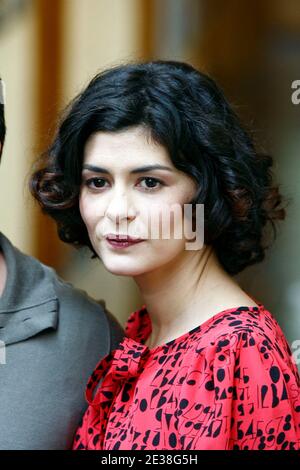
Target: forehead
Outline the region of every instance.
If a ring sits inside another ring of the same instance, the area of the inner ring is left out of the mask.
[[[173,166],[166,149],[152,140],[149,134],[145,129],[139,127],[117,132],[95,132],[89,137],[85,145],[84,152],[84,163],[100,164],[111,168],[115,167],[117,168],[129,166],[132,167],[143,164],[153,164],[158,163]]]

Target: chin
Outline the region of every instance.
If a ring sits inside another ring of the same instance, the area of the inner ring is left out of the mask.
[[[126,265],[122,263],[107,263],[102,259],[104,267],[108,271],[112,274],[120,276],[125,276],[132,277],[140,275],[144,273],[145,271],[145,267],[141,266],[129,266],[127,261]]]

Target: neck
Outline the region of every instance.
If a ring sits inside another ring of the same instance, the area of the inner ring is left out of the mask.
[[[162,344],[175,338],[194,328],[225,309],[245,305],[256,304],[250,299],[247,303],[247,296],[238,285],[225,271],[219,263],[214,251],[211,246],[205,246],[201,251],[184,251],[179,258],[156,270],[137,276],[135,280],[140,290],[152,322],[152,330],[151,339],[146,342],[151,342],[152,346]]]
[[[7,275],[7,269],[5,260],[3,255],[1,251],[0,252],[0,298],[2,295],[5,287]]]

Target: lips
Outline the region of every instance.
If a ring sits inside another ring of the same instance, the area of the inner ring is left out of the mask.
[[[137,243],[144,240],[138,238],[134,238],[124,234],[125,235],[119,234],[108,234],[105,238],[110,241],[123,242],[133,243]]]
[[[135,238],[129,236],[124,234],[124,235],[120,234],[116,235],[117,234],[110,234],[105,237],[107,241],[110,245],[111,246],[115,248],[124,248],[129,247],[142,242],[144,241],[143,239]]]

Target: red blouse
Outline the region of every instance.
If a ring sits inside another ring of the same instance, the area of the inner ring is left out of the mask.
[[[145,306],[131,314],[127,322],[124,339],[117,348],[99,362],[87,385],[86,396],[89,406],[75,435],[73,449],[93,450],[134,449],[140,450],[241,449],[300,449],[300,379],[290,348],[278,323],[260,302],[258,307],[243,307],[228,309],[218,313],[201,325],[173,340],[150,350],[145,343],[151,332],[151,321]]]

